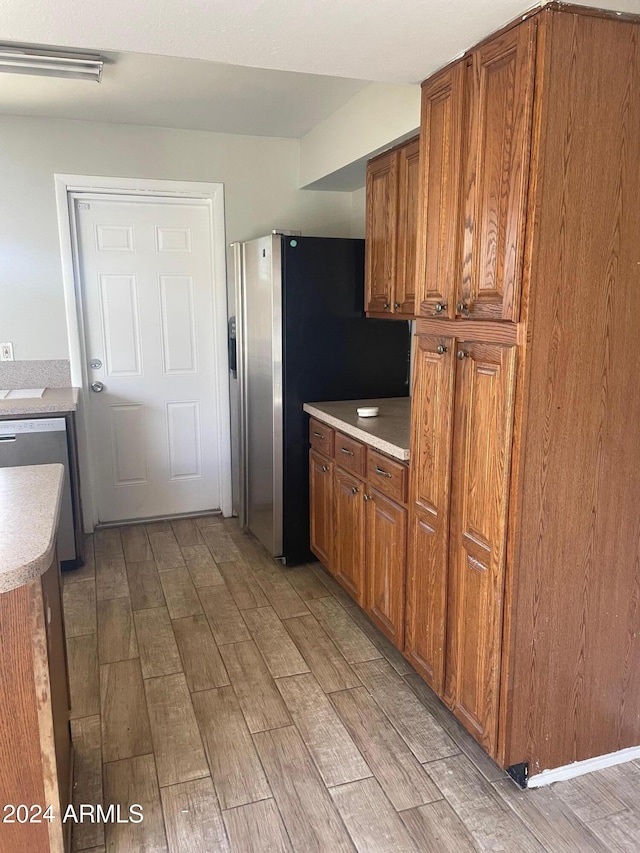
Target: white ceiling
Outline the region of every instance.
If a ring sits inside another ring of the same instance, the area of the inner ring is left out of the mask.
[[[106,62],[101,83],[13,74],[0,74],[0,114],[61,118],[156,126],[264,136],[301,137],[365,86],[368,82],[333,77],[259,69],[186,59],[138,54],[103,54]]]
[[[538,3],[533,0],[172,0],[6,0],[2,0],[0,36],[3,40],[72,46],[79,48],[145,53],[200,59],[247,66],[387,82],[417,82],[496,29]],[[640,12],[640,0],[582,0],[588,5]]]

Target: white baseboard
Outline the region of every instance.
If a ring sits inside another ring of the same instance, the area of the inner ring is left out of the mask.
[[[612,753],[595,757],[560,767],[546,770],[538,774],[529,777],[527,787],[532,788],[544,786],[557,782],[573,778],[612,766],[640,758],[640,746],[628,748]]]

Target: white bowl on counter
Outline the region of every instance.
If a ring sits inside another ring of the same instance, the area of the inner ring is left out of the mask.
[[[374,417],[378,416],[379,412],[379,407],[375,406],[368,407],[357,407],[357,415],[361,418]]]

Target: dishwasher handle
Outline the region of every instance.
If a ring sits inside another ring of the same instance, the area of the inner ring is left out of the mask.
[[[17,438],[15,434],[11,435],[0,435],[0,442],[15,442]]]

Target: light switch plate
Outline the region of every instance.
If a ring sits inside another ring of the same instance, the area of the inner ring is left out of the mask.
[[[0,343],[0,361],[14,361],[13,344],[10,342],[6,342],[4,343]]]

